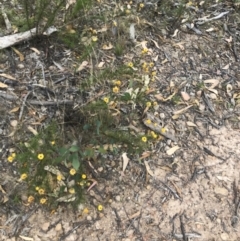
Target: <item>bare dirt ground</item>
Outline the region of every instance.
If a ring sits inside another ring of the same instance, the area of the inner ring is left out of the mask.
[[[154,114],[177,139],[175,142],[167,138],[153,145],[151,152],[151,156],[146,158],[147,164],[132,157],[123,175],[121,156],[109,155],[103,166],[96,166],[98,184],[91,191],[86,194],[86,201],[73,211],[68,205],[64,204],[54,213],[50,213],[41,206],[24,206],[24,187],[16,192],[22,192],[22,205],[16,205],[10,200],[0,205],[0,240],[7,241],[14,240],[55,241],[95,241],[99,240],[144,241],[196,240],[207,241],[223,240],[240,241],[240,166],[239,157],[240,153],[239,110],[238,96],[240,84],[239,79],[240,74],[239,59],[236,55],[240,50],[239,42],[235,39],[231,40],[231,32],[214,32],[198,35],[193,31],[180,31],[179,36],[165,39],[153,34],[152,38],[155,42],[149,40],[149,48],[152,52],[151,59],[157,59],[155,68],[157,72],[156,82],[151,83],[151,88],[157,89],[159,105]],[[14,86],[4,95],[1,91],[1,136],[6,137],[15,129],[11,126],[10,122],[20,116],[14,112],[7,116],[3,114],[14,108],[14,99],[10,99],[14,92],[20,99],[25,97],[25,89]],[[12,141],[19,141],[20,137],[8,138],[1,139],[3,157],[0,162],[1,186],[8,194],[15,187],[17,176],[14,166],[10,167],[6,160],[7,151],[11,146]],[[38,84],[38,76],[32,72],[37,65],[42,72],[41,63],[42,59],[24,46],[25,61],[19,63],[17,56],[13,57],[17,65],[17,73],[22,79],[30,77]],[[184,108],[180,105],[173,105],[161,100],[160,95],[166,97],[170,96],[172,86],[181,86],[178,92],[188,93],[191,101],[183,100],[186,111],[180,111]],[[68,80],[76,80],[80,77],[71,75],[69,51],[61,52],[55,51],[56,58],[66,69],[65,75]],[[46,78],[50,77],[53,81],[60,78],[62,73],[56,74],[58,68],[51,63],[44,63]],[[199,83],[211,79],[210,84],[218,82],[212,89],[206,82],[205,96],[196,90]],[[38,117],[40,119],[50,111],[46,107],[35,107],[30,110],[37,110],[43,115]],[[179,149],[171,155],[166,152],[177,144]],[[30,117],[24,122],[23,129],[29,123],[36,117]],[[102,213],[96,210],[98,203],[104,206]],[[123,57],[129,60],[135,56],[130,53]],[[12,63],[8,63],[8,69],[11,74]],[[38,46],[39,50],[44,54],[44,49]],[[1,68],[5,69],[5,63],[1,63]],[[197,106],[190,106],[195,102]],[[156,96],[151,96],[153,101]]]

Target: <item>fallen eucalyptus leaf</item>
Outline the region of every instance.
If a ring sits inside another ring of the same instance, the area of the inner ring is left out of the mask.
[[[175,146],[173,147],[169,149],[168,149],[166,153],[169,155],[171,155],[175,153],[179,148],[180,150],[180,147],[179,146]]]

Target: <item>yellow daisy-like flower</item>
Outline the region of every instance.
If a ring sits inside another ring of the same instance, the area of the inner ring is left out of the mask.
[[[34,201],[34,197],[32,195],[28,197],[28,203],[32,203]]]
[[[112,89],[114,93],[118,93],[119,91],[119,87],[116,86]]]
[[[75,189],[74,188],[70,188],[69,191],[70,194],[74,194],[75,193]]]
[[[84,186],[85,182],[83,181],[82,181],[78,183],[80,186]]]
[[[142,3],[140,3],[139,7],[142,8],[144,7],[144,4]]]
[[[71,176],[72,174],[72,176],[76,174],[76,171],[73,167],[72,170],[71,168],[69,172]]]
[[[156,133],[153,131],[151,131],[151,136],[155,139],[158,137]]]
[[[149,67],[152,68],[154,67],[154,63],[152,61],[150,64],[149,62]]]
[[[147,67],[143,70],[147,73],[149,73],[149,68]]]
[[[14,158],[15,160],[16,154],[17,153],[13,153],[9,156],[8,156],[7,160],[10,162],[13,162]]]
[[[147,137],[143,136],[142,139],[143,142],[147,142]]]
[[[166,128],[162,127],[164,128],[161,128],[161,132],[164,133],[166,133]]]
[[[147,124],[151,124],[152,123],[150,119],[147,119],[146,122]]]
[[[144,48],[142,51],[142,54],[144,54],[148,53],[148,48]]]
[[[142,68],[145,69],[146,69],[148,64],[145,62],[142,64]]]
[[[156,75],[156,71],[153,71],[151,74],[152,77],[155,77]]]
[[[44,195],[45,194],[45,190],[43,188],[39,188],[38,192],[40,195]]]
[[[122,84],[120,80],[115,80],[114,83],[115,86],[121,86],[121,84]]]
[[[98,205],[98,211],[102,211],[103,210],[103,206],[102,205]]]
[[[134,63],[130,62],[126,65],[131,68],[133,67],[133,64]]]
[[[43,160],[44,158],[44,154],[40,153],[39,155],[38,153],[38,158],[39,160]]]
[[[11,162],[9,163],[13,162],[14,159],[13,156],[8,156],[7,160],[9,161],[7,162]]]
[[[20,178],[22,180],[24,180],[29,176],[25,173],[23,173]]]
[[[86,179],[87,178],[86,174],[82,174],[82,179]]]
[[[92,36],[92,41],[95,42],[99,39],[95,36]]]
[[[45,204],[47,200],[46,198],[41,198],[40,201],[41,204]]]
[[[152,103],[151,105],[151,102],[147,102],[146,105],[147,107],[151,107]]]
[[[37,185],[35,188],[36,192],[37,191],[40,189]]]
[[[109,98],[108,97],[104,97],[103,100],[106,104],[109,103]]]
[[[60,181],[62,180],[62,175],[57,175],[57,180]]]
[[[51,144],[52,146],[55,145],[55,141],[51,141]]]
[[[128,14],[130,14],[132,12],[128,9],[126,9],[125,13]]]

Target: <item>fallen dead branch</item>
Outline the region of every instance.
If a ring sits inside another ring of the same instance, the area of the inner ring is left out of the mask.
[[[0,37],[0,49],[3,49],[12,46],[21,42],[25,40],[31,39],[32,38],[37,35],[37,30],[38,29],[34,28],[22,33],[17,33],[15,34],[2,37]],[[52,33],[57,31],[57,30],[54,26],[50,26],[43,34],[44,35],[48,35],[48,36],[52,34]]]

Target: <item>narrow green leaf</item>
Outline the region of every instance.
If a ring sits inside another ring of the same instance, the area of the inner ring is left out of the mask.
[[[79,151],[79,147],[74,145],[70,147],[69,151],[71,152],[75,152]]]
[[[78,170],[80,166],[80,164],[79,157],[77,153],[74,153],[71,157],[71,159],[72,165],[75,170]]]

